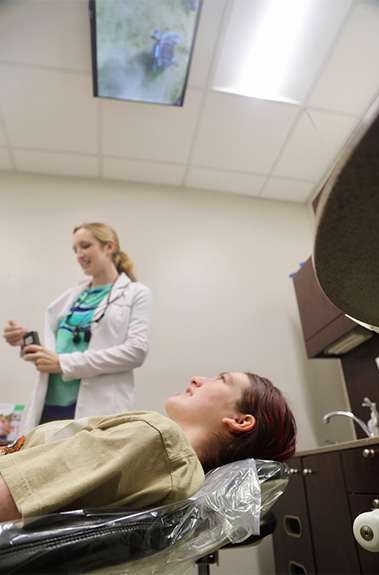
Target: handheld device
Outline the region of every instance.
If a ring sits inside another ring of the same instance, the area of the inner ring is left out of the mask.
[[[39,338],[38,333],[37,331],[32,331],[25,334],[23,340],[24,338],[24,345],[26,346],[34,344],[37,345],[41,345],[40,342]]]

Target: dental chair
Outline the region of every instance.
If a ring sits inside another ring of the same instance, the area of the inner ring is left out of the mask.
[[[225,465],[209,472],[200,491],[185,501],[144,511],[133,512],[120,508],[89,509],[51,514],[46,516],[0,523],[0,574],[69,574],[90,573],[94,575],[161,574],[178,575],[197,562],[198,573],[204,575],[209,572],[209,565],[221,547],[256,543],[275,528],[275,518],[268,509],[283,492],[288,482],[288,469],[285,464],[272,461],[248,459]]]

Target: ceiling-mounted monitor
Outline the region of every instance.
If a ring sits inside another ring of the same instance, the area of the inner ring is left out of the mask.
[[[183,106],[183,102],[200,14],[202,0],[89,0],[92,52],[93,88],[96,97],[169,105]]]

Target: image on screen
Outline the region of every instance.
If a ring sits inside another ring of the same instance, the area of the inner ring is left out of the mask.
[[[179,106],[183,105],[186,86],[200,12],[202,0],[90,0],[90,12],[94,95],[99,97]]]

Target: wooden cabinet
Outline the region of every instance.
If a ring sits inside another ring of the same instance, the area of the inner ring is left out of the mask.
[[[316,573],[311,532],[308,515],[307,500],[304,483],[302,464],[301,458],[295,458],[291,463],[290,470],[291,474],[289,483],[284,493],[272,507],[277,519],[277,525],[273,536],[276,572],[277,574],[300,573]]]
[[[293,277],[294,286],[298,305],[307,354],[308,358],[340,355],[349,345],[353,347],[371,337],[371,332],[359,326],[349,318],[329,300],[321,289],[316,278],[311,258],[310,257]],[[342,352],[339,352],[336,342],[341,343]],[[328,350],[333,343],[336,350]]]
[[[379,506],[379,446],[373,446],[363,449],[355,449],[341,452],[342,466],[349,498],[350,509],[353,520],[361,513],[369,511],[375,506]],[[373,553],[366,550],[358,544],[358,551],[359,559],[363,573],[379,573],[379,553]]]
[[[276,570],[276,574],[354,574],[358,573],[379,574],[379,553],[371,553],[360,547],[353,536],[352,525],[355,518],[361,512],[370,510],[374,499],[379,498],[379,445],[370,446],[372,457],[365,457],[361,448],[306,455],[297,457],[290,463],[291,475],[288,487],[272,508],[277,518],[277,527],[273,536]]]
[[[351,409],[354,414],[365,422],[369,419],[369,410],[361,405],[365,395],[373,401],[379,403],[379,372],[376,360],[379,355],[379,334],[373,332],[358,325],[343,314],[324,294],[318,284],[313,268],[312,262],[309,258],[293,277],[294,286],[297,299],[305,345],[308,358],[333,357],[340,358]],[[365,434],[361,427],[355,424],[357,438],[364,438]]]

